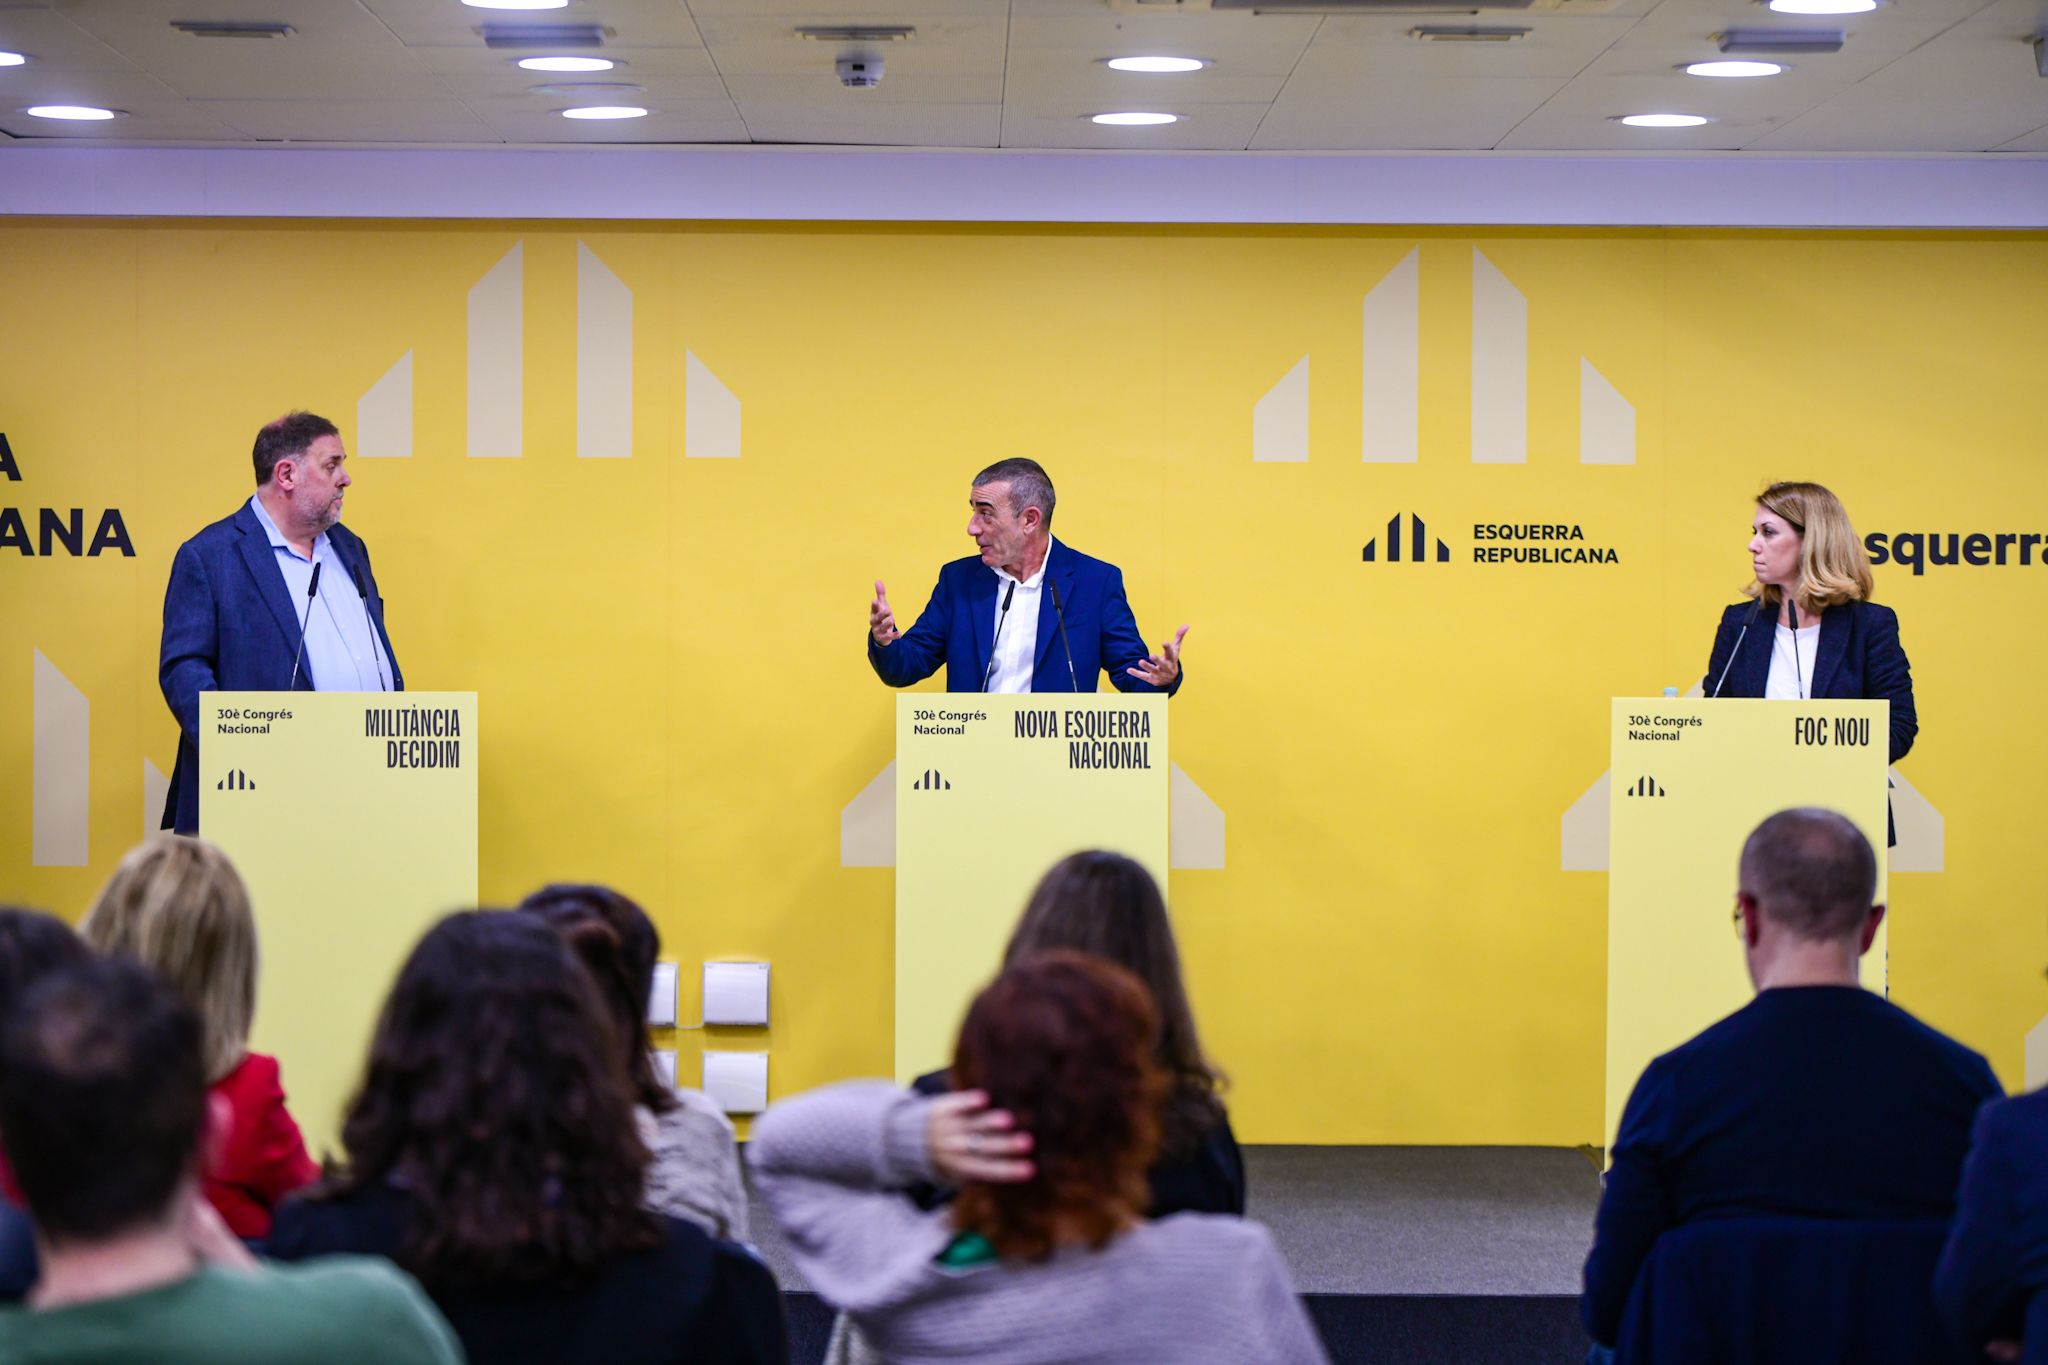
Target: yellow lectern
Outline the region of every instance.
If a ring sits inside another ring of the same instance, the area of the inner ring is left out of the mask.
[[[250,890],[260,933],[260,977],[252,1048],[279,1056],[290,1105],[315,1156],[336,1139],[343,1106],[359,1081],[369,1036],[396,970],[428,924],[449,910],[475,906],[477,878],[477,722],[475,693],[215,692],[200,698],[200,828],[234,860]]]
[[[1614,698],[1612,702],[1606,1107],[1606,1130],[1611,1144],[1628,1094],[1648,1062],[1743,1005],[1753,996],[1733,922],[1741,846],[1766,816],[1789,807],[1819,806],[1840,812],[1860,828],[1878,854],[1878,900],[1886,897],[1888,703],[1881,700],[1797,701]],[[1886,941],[1882,931],[1862,963],[1865,987],[1884,989]]]
[[[897,709],[895,1071],[900,1081],[946,1065],[965,1008],[998,967],[1003,947],[1037,879],[1062,856],[1091,847],[1122,852],[1144,865],[1165,889],[1169,849],[1167,701],[1163,696],[1082,693],[1005,695],[916,693],[899,696]]]

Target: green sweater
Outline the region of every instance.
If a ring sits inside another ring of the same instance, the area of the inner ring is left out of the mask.
[[[414,1282],[382,1259],[343,1257],[300,1266],[265,1266],[252,1273],[205,1267],[186,1279],[131,1295],[37,1311],[22,1307],[0,1308],[0,1360],[12,1365],[128,1365],[255,1365],[272,1362],[296,1365],[461,1365],[462,1354],[450,1329]]]

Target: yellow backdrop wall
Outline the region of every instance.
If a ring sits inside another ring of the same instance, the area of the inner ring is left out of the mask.
[[[145,822],[145,789],[171,768],[176,734],[154,679],[162,590],[178,542],[248,497],[254,428],[292,406],[334,416],[354,454],[347,520],[369,543],[408,682],[480,693],[482,894],[505,904],[547,879],[605,879],[644,900],[683,967],[685,1020],[703,957],[760,956],[774,963],[773,1093],[890,1069],[891,872],[840,863],[839,815],[891,757],[893,705],[860,650],[872,578],[909,614],[963,549],[967,479],[994,457],[1037,456],[1057,479],[1061,539],[1123,565],[1140,623],[1155,641],[1187,621],[1188,683],[1173,705],[1174,760],[1226,816],[1224,867],[1175,872],[1171,889],[1206,1041],[1232,1076],[1239,1133],[1260,1142],[1599,1143],[1606,879],[1562,867],[1559,821],[1606,768],[1608,697],[1698,682],[1718,611],[1744,583],[1750,496],[1771,477],[1826,481],[1875,537],[2048,531],[2041,378],[2048,366],[2048,237],[1670,232],[370,224],[15,221],[0,227],[0,428],[8,443],[0,563],[0,894],[76,917]],[[2002,563],[1878,567],[1879,595],[1901,613],[1924,729],[1902,771],[1945,821],[1944,871],[1894,876],[1891,982],[1897,1000],[1988,1054],[2011,1085],[2040,1014],[2048,859],[2022,779],[2048,758],[2039,714],[2048,555],[2013,538]],[[305,838],[346,838],[347,815],[305,793]],[[1567,527],[1562,540],[1486,536],[1479,527]],[[1388,562],[1393,519],[1430,552]],[[1569,562],[1494,562],[1479,553],[1549,548]],[[82,550],[42,533],[80,509]],[[686,1082],[705,1034],[677,1034]]]

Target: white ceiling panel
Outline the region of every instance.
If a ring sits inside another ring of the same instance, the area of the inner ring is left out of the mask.
[[[225,100],[190,102],[193,108],[204,112],[258,140],[468,144],[501,141],[459,101],[324,100]]]
[[[1155,112],[1178,112],[1181,120],[1175,124],[1137,127],[1096,125],[1085,115],[1099,111],[1078,108],[1037,113],[1007,112],[1003,119],[1002,146],[1014,148],[1085,148],[1152,152],[1164,150],[1244,150],[1248,145],[1267,109],[1265,105],[1189,105],[1176,110],[1170,107]]]
[[[72,72],[35,63],[15,68],[0,68],[0,107],[11,109],[33,104],[61,104],[94,106],[138,112],[147,107],[160,113],[176,111],[183,97],[150,75],[133,69]]]
[[[1673,75],[1647,78],[1587,78],[1571,83],[1533,113],[1499,144],[1503,150],[1568,150],[1576,148],[1630,151],[1742,147],[1825,101],[1835,88],[1771,80],[1711,80]],[[1612,121],[1620,116],[1646,113],[1700,114],[1716,121],[1700,127],[1684,129],[1643,129]]]
[[[1035,47],[1088,50],[1091,56],[1136,55],[1178,55],[1213,58],[1229,53],[1267,63],[1275,53],[1297,58],[1326,20],[1316,15],[1251,15],[1240,12],[1203,12],[1175,15],[1150,15],[1111,11],[1098,0],[1035,0],[1031,4],[1014,7],[1010,23],[1011,50]]]
[[[840,85],[829,64],[824,71],[786,74],[725,71],[723,81],[732,98],[743,103],[809,104],[822,122],[843,116],[860,117],[871,106],[1000,104],[1004,95],[1001,72],[951,74],[902,72],[887,66],[881,85],[868,89],[851,89]]]
[[[1001,110],[995,103],[952,106],[872,103],[845,106],[822,117],[816,105],[806,102],[736,101],[751,137],[758,142],[845,145],[960,147],[994,148],[999,142]]]
[[[477,109],[477,114],[502,140],[513,143],[549,143],[593,145],[637,143],[745,143],[748,133],[731,101],[721,99],[692,102],[670,102],[653,106],[649,116],[640,119],[613,121],[581,121],[564,119],[551,110],[494,106]]]
[[[157,142],[242,140],[239,131],[192,109],[187,102],[163,92],[145,77],[132,77],[126,89],[102,87],[101,98],[74,98],[67,95],[8,101],[0,110],[0,131],[21,139],[53,139],[128,142]],[[21,103],[84,103],[125,110],[129,116],[107,122],[79,123],[41,119],[19,112]]]
[[[516,72],[520,79],[464,80],[449,77],[446,81],[462,102],[482,117],[490,105],[554,107],[576,104],[634,104],[667,107],[711,101],[730,102],[724,83],[714,76],[664,76],[621,69],[609,72],[548,77],[548,73]]]
[[[0,91],[10,76],[35,67],[73,71],[136,70],[135,64],[104,43],[49,9],[11,9],[0,5],[0,49],[26,54],[33,58],[27,68],[0,68]]]
[[[896,0],[882,4],[871,0],[813,0],[807,4],[794,5],[776,0],[673,0],[684,4],[700,22],[762,15],[781,25],[886,25],[915,24],[921,31],[930,23],[958,19],[976,19],[1004,23],[1012,7],[1011,0]],[[1026,3],[1047,3],[1051,0],[1026,0]]]
[[[1272,103],[1288,79],[1284,71],[1267,75],[1230,74],[1214,68],[1195,73],[1168,75],[1141,75],[1114,71],[1078,53],[1048,54],[1041,52],[1022,54],[1013,52],[1009,71],[1002,87],[1007,105],[1014,111],[1052,104],[1085,106],[1095,110],[1164,108],[1185,105]]]
[[[529,72],[516,66],[521,57],[549,55],[585,55],[606,57],[620,64],[610,73],[591,73],[584,78],[642,79],[659,76],[716,77],[719,71],[705,48],[681,47],[620,49],[610,47],[594,50],[522,51],[485,48],[478,44],[466,47],[423,47],[410,50],[417,61],[446,80],[450,89],[496,88],[504,82],[519,84],[550,79],[551,73]],[[554,79],[577,78],[556,73]]]
[[[1267,116],[1250,147],[1261,151],[1379,149],[1412,150],[1474,150],[1491,148],[1563,84],[1559,80],[1526,78],[1357,81],[1326,77],[1293,80]]]
[[[1489,12],[1479,15],[1393,15],[1332,21],[1316,36],[1297,69],[1296,77],[1393,77],[1401,79],[1570,79],[1628,33],[1637,20],[1623,17],[1552,16]],[[1411,32],[1420,27],[1528,27],[1528,36],[1502,43],[1431,42],[1416,39]]]
[[[2048,81],[2037,73],[2033,51],[2007,21],[1961,25],[1752,144],[1759,151],[1881,151],[1970,152],[1997,148],[2048,122]]]
[[[477,30],[486,23],[533,25],[556,24],[567,26],[599,24],[615,32],[606,45],[699,46],[699,39],[689,12],[679,0],[574,0],[566,8],[547,11],[486,10],[462,5],[456,0],[318,0],[322,3],[361,5],[407,46],[479,44]],[[134,0],[108,0],[129,5]]]
[[[885,59],[885,88],[895,71],[906,72],[1001,75],[1005,61],[1006,29],[1000,16],[940,18],[918,23],[916,37],[908,40],[867,44],[815,41],[797,36],[797,25],[820,22],[816,15],[762,15],[751,10],[741,14],[699,18],[700,31],[723,73],[756,75],[820,73],[830,81],[837,56],[856,49]]]
[[[2001,152],[2026,153],[2048,153],[2048,124],[2043,127],[1994,149]]]

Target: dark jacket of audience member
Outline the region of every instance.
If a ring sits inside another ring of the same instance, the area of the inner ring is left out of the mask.
[[[426,934],[404,967],[380,1017],[362,1087],[342,1130],[347,1164],[331,1182],[281,1209],[267,1250],[285,1261],[344,1251],[386,1254],[417,1276],[454,1325],[473,1365],[513,1362],[780,1362],[786,1358],[779,1299],[767,1269],[738,1247],[716,1242],[694,1225],[647,1211],[641,1201],[648,1154],[637,1134],[622,1049],[589,977],[557,935],[535,917],[496,911],[450,915]]]
[[[1170,1362],[1174,1365],[1313,1365],[1326,1357],[1266,1230],[1240,1218],[1187,1214],[1150,1222],[1141,1216],[1168,1078],[1157,1065],[1158,1016],[1149,994],[1135,976],[1097,957],[1057,950],[1012,964],[975,1000],[962,1027],[951,1072],[962,1091],[930,1100],[883,1083],[849,1083],[781,1102],[758,1121],[749,1152],[758,1186],[810,1285],[848,1316],[884,1358],[901,1365],[971,1361],[1000,1365]],[[899,1194],[906,1184],[939,1177],[960,1190],[953,1204],[923,1212]]]
[[[2038,1091],[1984,1107],[1977,1116],[1971,1149],[1964,1165],[1956,1214],[1934,1285],[1937,1306],[1955,1336],[1975,1350],[1994,1340],[2018,1341],[2031,1303],[2038,1323],[2048,1302],[2048,1091]],[[2028,1339],[2028,1348],[2048,1360],[2048,1342]]]
[[[1757,1217],[1937,1221],[1950,1216],[1973,1115],[2002,1090],[1985,1059],[1856,984],[1858,959],[1869,950],[1886,909],[1876,902],[1876,856],[1867,839],[1838,812],[1800,808],[1771,815],[1751,834],[1741,854],[1737,925],[1756,996],[1749,1004],[1648,1065],[1623,1110],[1584,1274],[1583,1318],[1596,1342],[1614,1343],[1632,1286],[1662,1232],[1697,1220]]]
[[[0,1125],[9,1135],[18,1176],[43,1253],[41,1272],[26,1307],[0,1308],[0,1360],[38,1365],[335,1365],[457,1365],[455,1338],[415,1285],[385,1261],[344,1257],[316,1267],[267,1267],[256,1262],[199,1192],[199,1150],[222,1136],[225,1113],[206,1096],[199,1018],[178,993],[136,962],[111,958],[60,970],[39,983],[0,1023]]]
[[[1138,862],[1116,852],[1088,851],[1071,855],[1053,866],[1036,886],[1005,951],[1005,966],[1039,952],[1065,948],[1096,955],[1133,972],[1151,991],[1161,1019],[1157,1061],[1171,1083],[1162,1107],[1160,1150],[1147,1175],[1151,1194],[1145,1213],[1155,1219],[1181,1212],[1243,1214],[1247,1203],[1244,1162],[1220,1095],[1225,1079],[1203,1052],[1186,991],[1178,949],[1165,902],[1153,877]],[[925,1096],[944,1093],[951,1087],[945,1070],[918,1076],[912,1087]],[[946,1197],[943,1192],[926,1188],[914,1192],[920,1203],[929,1208]]]

